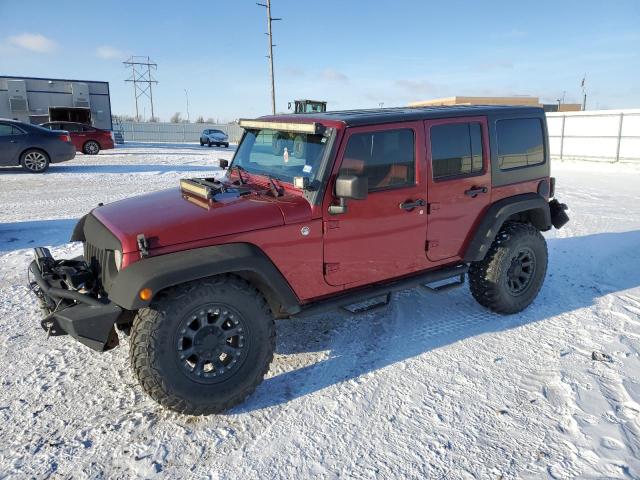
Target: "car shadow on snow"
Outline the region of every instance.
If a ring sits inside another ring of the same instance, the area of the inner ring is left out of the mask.
[[[584,236],[548,239],[549,251],[549,267],[545,284],[535,302],[522,313],[511,315],[500,315],[489,312],[474,301],[465,282],[465,286],[442,295],[423,289],[415,289],[394,294],[392,304],[375,312],[356,315],[337,312],[278,322],[278,342],[274,364],[295,362],[296,354],[312,351],[328,351],[328,357],[320,362],[274,375],[264,381],[247,401],[229,412],[235,414],[268,408],[316,392],[332,385],[351,380],[394,364],[408,360],[462,340],[487,333],[505,331],[536,322],[549,320],[558,315],[593,305],[600,296],[640,286],[640,230],[617,233],[603,233]]]
[[[48,246],[56,246],[65,244],[70,242],[70,237],[78,219],[61,219],[57,220],[44,220],[9,223],[0,223],[0,253],[19,249],[36,247],[45,245]]]

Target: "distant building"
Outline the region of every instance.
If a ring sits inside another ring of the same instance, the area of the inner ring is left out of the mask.
[[[35,124],[44,123],[50,119],[59,120],[89,122],[99,128],[112,129],[110,95],[108,82],[77,80],[0,76],[0,118],[9,118]]]
[[[582,110],[580,104],[541,104],[538,97],[523,96],[487,97],[477,96],[452,96],[423,101],[413,102],[409,104],[410,107],[431,106],[460,105],[518,105],[543,107],[545,111],[553,112],[574,111]]]

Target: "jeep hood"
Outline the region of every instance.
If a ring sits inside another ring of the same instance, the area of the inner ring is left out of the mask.
[[[306,209],[310,213],[309,204],[303,198],[289,196],[286,209],[280,206],[281,200],[256,192],[245,195],[222,199],[218,201],[194,201],[178,188],[156,192],[126,199],[96,208],[91,213],[120,240],[124,253],[138,251],[137,236],[143,233],[148,242],[151,250],[178,244],[273,227],[285,224],[285,211],[291,210],[291,203],[298,206],[296,217],[300,216],[300,209]]]

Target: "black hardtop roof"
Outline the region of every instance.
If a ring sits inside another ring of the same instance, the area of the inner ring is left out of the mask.
[[[292,114],[261,117],[265,120],[276,119],[281,120],[285,119],[295,121],[320,121],[327,120],[343,122],[348,126],[356,126],[431,119],[440,118],[468,116],[491,115],[544,115],[542,107],[499,105],[455,105],[453,106],[405,107],[390,108],[332,111],[318,113]]]

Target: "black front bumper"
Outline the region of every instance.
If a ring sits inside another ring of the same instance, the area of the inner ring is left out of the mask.
[[[42,309],[45,315],[41,322],[42,327],[50,336],[69,335],[92,349],[99,351],[108,350],[118,345],[118,337],[114,326],[117,320],[123,313],[122,308],[106,299],[96,298],[88,294],[73,290],[53,286],[50,282],[59,280],[58,276],[51,272],[51,266],[56,263],[47,249],[39,248],[34,250],[36,257],[29,266],[30,289],[39,300]]]

